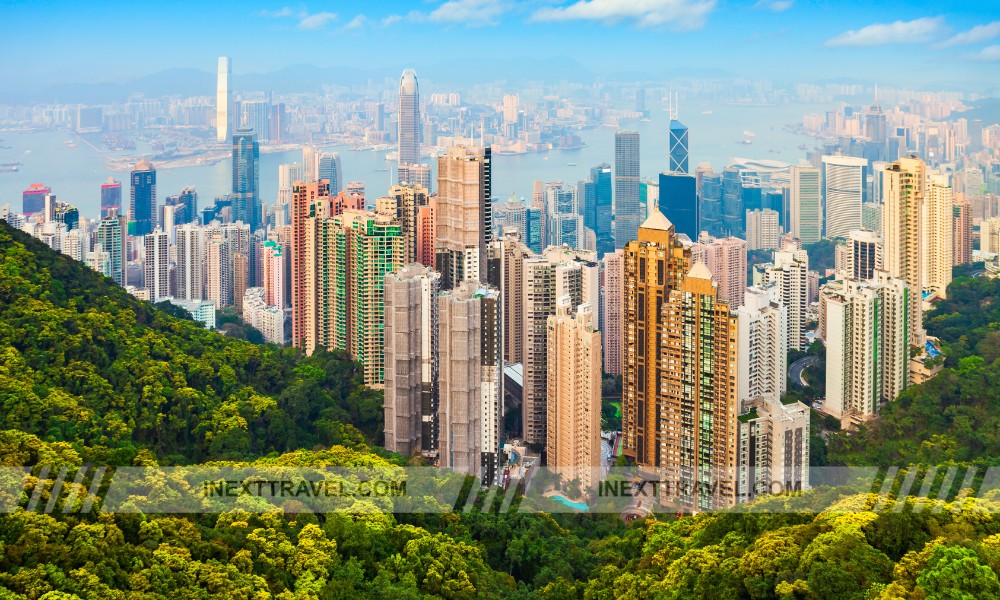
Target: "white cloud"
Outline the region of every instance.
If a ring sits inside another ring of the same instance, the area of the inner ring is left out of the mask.
[[[359,14],[344,26],[344,29],[350,30],[359,28],[364,25],[367,21],[366,16]]]
[[[478,25],[495,24],[500,16],[510,8],[506,0],[448,0],[427,15],[428,21],[450,23],[460,23],[470,25]]]
[[[382,21],[382,26],[389,26],[401,21],[402,20],[402,16],[395,14],[385,17]]]
[[[943,31],[943,17],[928,17],[908,21],[898,21],[891,23],[872,24],[857,30],[850,30],[840,34],[826,41],[825,46],[870,46],[894,44],[903,44],[927,42]]]
[[[993,45],[984,48],[978,52],[967,56],[968,59],[977,61],[988,62],[993,62],[1000,61],[1000,45]]]
[[[581,0],[565,6],[538,9],[531,17],[531,21],[551,21],[588,20],[612,23],[624,20],[634,20],[639,27],[654,27],[670,25],[680,29],[697,29],[703,27],[709,14],[715,8],[716,0]]]
[[[257,15],[263,17],[276,18],[289,17],[293,15],[293,11],[290,7],[286,6],[282,8],[275,10],[262,10],[258,11]]]
[[[753,7],[757,9],[769,10],[775,12],[781,12],[791,8],[794,4],[794,0],[759,0]]]
[[[1000,34],[1000,21],[995,21],[990,23],[976,26],[966,31],[957,34],[940,44],[939,47],[947,47],[959,45],[970,45],[985,42],[997,38]]]
[[[319,12],[321,13],[309,14],[301,13],[300,18],[297,28],[303,30],[314,30],[322,28],[337,18],[337,14],[330,12]]]

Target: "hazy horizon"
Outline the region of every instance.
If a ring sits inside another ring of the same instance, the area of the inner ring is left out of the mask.
[[[1000,68],[1000,7],[891,2],[859,10],[842,1],[814,4],[789,0],[766,0],[726,3],[711,0],[649,0],[637,3],[597,0],[567,1],[451,0],[410,3],[388,2],[356,7],[346,1],[287,5],[281,3],[132,5],[3,2],[5,18],[0,25],[0,46],[19,59],[0,63],[0,76],[9,90],[35,91],[56,85],[87,85],[128,82],[172,69],[193,69],[212,74],[216,55],[232,56],[235,76],[273,73],[299,64],[347,72],[397,73],[404,67],[449,72],[457,79],[475,75],[479,81],[492,81],[489,71],[473,71],[477,61],[520,63],[530,72],[531,63],[570,59],[595,77],[612,80],[663,79],[679,72],[724,71],[737,77],[784,82],[805,82],[847,79],[915,89],[952,86],[982,93],[995,92]],[[410,45],[398,42],[411,35]]]

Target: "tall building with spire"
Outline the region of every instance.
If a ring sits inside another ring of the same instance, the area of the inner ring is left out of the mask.
[[[421,126],[419,100],[419,90],[417,77],[413,69],[405,69],[401,77],[399,95],[398,134],[398,161],[399,171],[397,183],[411,180],[406,175],[406,166],[419,164],[420,154],[420,132]]]
[[[231,61],[230,57],[219,57],[218,61],[216,107],[216,133],[218,142],[225,142],[230,139],[234,111],[233,98],[233,93],[231,85],[231,76],[232,72]]]
[[[615,136],[615,157],[614,186],[615,248],[623,248],[631,241],[635,240],[641,220],[640,207],[640,144],[639,133],[635,131],[618,131]]]
[[[865,129],[865,135],[871,144],[873,150],[868,157],[870,160],[877,161],[887,160],[887,150],[886,146],[887,138],[887,121],[885,113],[879,103],[878,96],[878,89],[876,84],[875,89],[873,102],[867,110],[864,117]]]
[[[669,133],[669,164],[668,173],[689,174],[688,128],[678,120],[677,103],[676,95],[671,104],[670,110]]]

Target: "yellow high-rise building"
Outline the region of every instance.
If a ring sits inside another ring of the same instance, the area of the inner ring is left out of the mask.
[[[581,490],[590,490],[597,482],[600,467],[601,397],[601,333],[594,328],[591,304],[580,304],[574,312],[571,296],[566,295],[558,298],[556,315],[548,316],[546,465],[557,473],[564,482],[579,480]]]
[[[659,310],[668,297],[670,290],[675,289],[688,269],[690,251],[675,240],[673,225],[658,210],[654,211],[639,229],[637,240],[629,242],[624,249],[623,363],[623,408],[622,425],[624,454],[640,465],[656,466],[659,456],[657,391],[659,387],[657,361],[662,325]]]

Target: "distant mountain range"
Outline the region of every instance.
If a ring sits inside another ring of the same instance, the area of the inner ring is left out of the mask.
[[[173,68],[121,82],[69,83],[33,87],[29,86],[0,90],[0,103],[12,104],[61,103],[103,104],[123,100],[132,94],[139,93],[147,97],[211,95],[215,93],[216,73],[192,68]],[[416,67],[420,80],[437,84],[465,84],[501,80],[519,81],[538,80],[552,82],[565,81],[592,82],[598,75],[573,59],[562,57],[534,60],[515,59],[455,60]],[[398,78],[403,68],[383,68],[361,69],[350,67],[320,67],[304,64],[297,64],[267,73],[233,74],[233,84],[237,92],[256,92],[272,90],[281,93],[297,93],[320,92],[325,85],[356,85]]]

